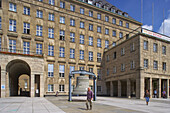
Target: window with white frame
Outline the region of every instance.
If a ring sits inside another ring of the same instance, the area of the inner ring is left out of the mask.
[[[26,15],[30,15],[30,8],[29,7],[25,7],[24,5],[24,14]]]
[[[96,3],[96,6],[100,8],[101,8],[101,4],[100,3]]]
[[[113,73],[116,73],[117,72],[116,67],[115,65],[113,68]]]
[[[111,12],[115,13],[117,11],[113,8],[111,8]]]
[[[49,12],[48,19],[50,21],[54,21],[54,14],[50,13]]]
[[[114,52],[113,55],[113,59],[116,59],[117,55],[117,52]]]
[[[48,47],[48,55],[50,56],[54,56],[54,46],[50,45]]]
[[[89,30],[92,31],[93,31],[93,24],[89,24]]]
[[[109,46],[109,41],[107,40],[105,40],[105,48],[108,48]]]
[[[113,33],[112,36],[115,37],[116,37],[116,31],[114,30],[111,32]]]
[[[120,31],[119,36],[120,39],[123,38],[123,33],[121,32]]]
[[[48,64],[48,77],[53,77],[54,75],[54,64]]]
[[[23,42],[23,54],[29,54],[30,50],[30,42]]]
[[[70,58],[74,59],[75,57],[75,49],[70,49]]]
[[[16,32],[16,20],[14,20],[10,19],[9,22],[9,31],[13,31]]]
[[[9,10],[12,11],[16,12],[16,4],[12,3],[9,3]]]
[[[92,17],[93,17],[93,11],[89,11],[89,16]]]
[[[84,16],[84,8],[80,8],[80,14],[83,14]]]
[[[154,59],[153,65],[153,67],[156,71],[158,68],[158,61],[156,61]]]
[[[93,52],[91,51],[89,51],[89,61],[93,61]]]
[[[119,23],[120,26],[123,26],[123,21],[120,20]]]
[[[39,25],[37,25],[36,28],[36,35],[38,36],[42,36],[42,33],[43,27]]]
[[[144,59],[144,68],[148,68],[148,59]]]
[[[52,5],[56,4],[55,3],[55,0],[49,0],[49,4]]]
[[[64,85],[59,85],[59,92],[64,92],[65,91],[64,88],[65,90]]]
[[[112,45],[113,47],[116,46],[116,42],[113,42]]]
[[[130,62],[131,67],[130,68],[130,69],[134,69],[135,67],[135,61],[134,60]]]
[[[64,77],[65,75],[64,76],[65,72],[65,66],[63,65],[59,65],[59,77]]]
[[[107,77],[109,74],[109,69],[107,67]]]
[[[60,30],[60,40],[65,40],[65,31],[64,30]]]
[[[101,39],[99,37],[97,40],[97,47],[101,47]]]
[[[97,15],[97,19],[101,20],[101,14],[99,12]]]
[[[75,20],[74,19],[70,19],[70,26],[75,26]]]
[[[146,41],[144,40],[143,46],[144,50],[148,50],[148,41]]]
[[[65,8],[65,2],[60,1],[60,8]]]
[[[109,35],[109,29],[107,28],[105,28],[105,34],[108,35]]]
[[[9,40],[9,52],[16,53],[16,40]]]
[[[54,91],[54,87],[53,84],[48,84],[48,92],[53,92]]]
[[[97,79],[100,80],[101,80],[101,69],[97,69]]]
[[[125,53],[125,48],[121,48],[121,55],[122,57]]]
[[[39,18],[43,18],[43,12],[41,10],[37,10],[37,16],[35,17]]]
[[[135,50],[135,43],[133,43],[135,42],[131,43],[130,48],[131,48],[131,52]]]
[[[93,46],[93,37],[89,36],[89,46]]]
[[[80,35],[80,44],[84,44],[84,35]]]
[[[126,23],[126,28],[129,28],[129,23]]]
[[[65,57],[65,48],[64,47],[60,47],[60,50],[59,57]]]
[[[108,22],[109,22],[109,16],[105,16],[105,21]]]
[[[125,64],[121,64],[121,70],[122,72],[125,71]]]
[[[166,55],[166,46],[162,46],[162,54]]]
[[[101,53],[97,53],[97,62],[101,62]]]
[[[26,34],[30,34],[30,23],[25,23],[24,21],[23,29],[23,33]]]
[[[42,55],[42,44],[38,43],[36,45],[36,54]]]
[[[112,20],[113,25],[114,24],[116,24],[116,19],[114,17]]]
[[[60,23],[65,24],[65,17],[60,16]]]
[[[80,24],[80,28],[84,28],[84,22],[81,21]]]
[[[118,14],[121,15],[122,15],[122,12],[118,11]]]
[[[101,26],[97,26],[97,32],[100,33],[101,33]]]
[[[70,42],[75,42],[75,33],[71,32],[70,35]]]
[[[80,50],[80,60],[84,60],[84,50]]]
[[[157,52],[158,46],[155,42],[153,45],[153,52]]]
[[[52,28],[48,28],[48,37],[50,38],[54,38],[54,29]]]
[[[165,71],[166,71],[166,62],[163,62],[162,65],[162,70]]]
[[[75,6],[71,4],[70,7],[70,11],[74,11],[73,12],[75,11]]]

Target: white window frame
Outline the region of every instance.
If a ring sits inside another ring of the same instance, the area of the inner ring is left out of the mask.
[[[12,3],[9,3],[9,10],[12,11],[16,12],[17,11],[16,4]]]
[[[48,45],[48,56],[54,56],[54,46],[50,45]]]
[[[10,19],[9,22],[9,31],[13,31],[16,32],[16,20]]]
[[[54,64],[48,64],[48,77],[54,77]]]
[[[80,37],[80,44],[84,44],[84,35],[81,34]]]
[[[25,42],[24,40],[23,45],[23,54],[30,54],[30,42]]]
[[[93,61],[93,52],[91,51],[89,51],[89,61]]]
[[[48,92],[54,92],[54,85],[52,84],[48,84]]]
[[[60,50],[59,57],[65,57],[65,48],[64,47],[60,47]]]
[[[48,28],[48,38],[54,38],[54,28]]]
[[[39,25],[37,25],[36,28],[36,35],[38,36],[42,36],[42,33],[43,27]]]
[[[37,10],[37,16],[35,17],[39,18],[43,18],[43,11],[39,10]]]
[[[105,48],[109,48],[109,40],[105,40]]]
[[[36,43],[36,54],[42,55],[42,44],[38,43]]]
[[[70,40],[71,42],[75,42],[75,33],[71,32],[70,33]]]
[[[9,52],[16,53],[16,40],[9,40]]]
[[[84,50],[80,50],[80,58],[78,59],[83,60],[84,60]]]
[[[63,85],[59,85],[59,92],[64,92],[65,90],[65,86]]]
[[[149,63],[148,59],[144,59],[144,68],[148,68],[148,63],[149,65],[148,61]]]
[[[60,17],[60,23],[65,24],[65,17],[61,16]]]
[[[49,13],[48,20],[50,21],[54,21],[54,14],[53,13]]]
[[[25,6],[24,7],[24,14],[26,15],[30,15],[30,8]]]
[[[75,49],[70,48],[70,58],[74,59],[75,57]]]
[[[101,47],[101,42],[102,42],[100,38],[98,38],[97,41],[97,47]]]
[[[60,78],[64,78],[65,76],[65,65],[59,65],[59,76]]]
[[[89,36],[89,46],[93,46],[93,37]]]
[[[28,23],[24,22],[23,25],[23,33],[26,34],[30,34],[30,23]]]

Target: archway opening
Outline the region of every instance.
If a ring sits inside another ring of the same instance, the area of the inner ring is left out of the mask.
[[[29,82],[30,84],[29,80],[29,76],[25,74],[21,75],[18,79],[18,83],[19,81],[18,86],[18,95],[23,96],[31,96],[29,95],[30,93],[30,89],[29,86],[30,86]]]

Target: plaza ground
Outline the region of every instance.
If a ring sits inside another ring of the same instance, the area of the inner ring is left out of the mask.
[[[149,105],[145,105],[145,100],[133,99],[122,98],[106,97],[97,97],[97,101],[93,102],[93,110],[86,110],[85,101],[86,97],[73,97],[73,101],[72,102],[68,102],[68,97],[66,96],[61,96],[57,97],[50,97],[40,98],[18,97],[0,98],[0,113],[65,113],[63,112],[70,113],[169,113],[170,109],[170,99],[154,99],[156,98],[151,99]]]

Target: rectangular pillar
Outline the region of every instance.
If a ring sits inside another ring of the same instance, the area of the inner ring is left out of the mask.
[[[110,81],[110,96],[113,97],[113,83],[114,82]]]
[[[149,81],[149,85],[150,89],[149,87],[150,94],[150,98],[152,98],[153,93],[152,84],[152,78],[150,78]]]
[[[127,79],[127,97],[130,98],[131,98],[131,83],[130,79]]]
[[[122,81],[118,80],[118,97],[121,97],[121,82]]]
[[[35,75],[33,74],[32,73],[30,79],[31,77],[31,86],[29,87],[31,87],[30,91],[30,95],[31,97],[35,97],[35,91],[34,86],[35,88],[34,84],[35,86]]]
[[[160,99],[161,97],[161,79],[159,79],[159,85],[158,83],[159,87],[158,85],[158,92],[159,90],[158,95]]]
[[[167,79],[167,98],[169,98],[169,79]]]
[[[40,97],[43,97],[44,95],[44,85],[43,72],[40,76]]]
[[[3,69],[5,70],[1,69],[1,85],[0,83],[1,91],[1,97],[4,98],[6,97],[6,73],[5,69]]]
[[[141,99],[145,98],[144,97],[144,89],[145,85],[144,81],[145,83],[144,79],[146,78],[143,77],[139,77],[141,78],[137,78],[136,81],[136,98]]]

